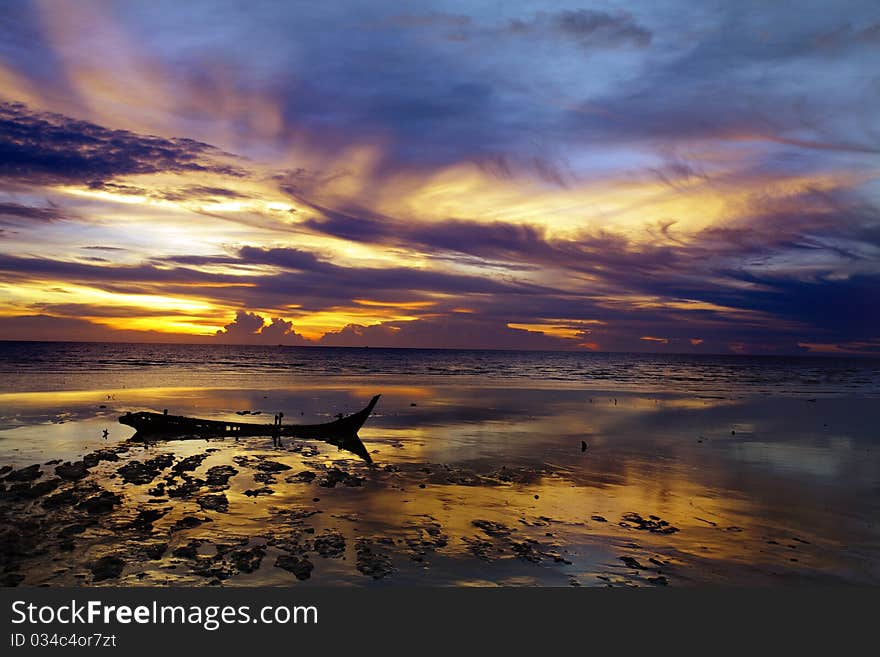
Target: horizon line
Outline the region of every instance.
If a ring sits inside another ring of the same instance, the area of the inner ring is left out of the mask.
[[[0,343],[67,344],[121,344],[125,345],[176,346],[225,347],[246,347],[308,349],[339,349],[415,351],[484,351],[504,353],[562,353],[635,355],[644,356],[716,356],[742,358],[817,358],[821,359],[836,358],[854,358],[874,360],[880,360],[880,354],[838,353],[820,353],[814,352],[792,353],[747,353],[725,352],[680,352],[622,351],[577,349],[501,349],[486,347],[410,347],[335,345],[252,344],[246,343],[169,342],[89,340],[29,340],[0,338]]]

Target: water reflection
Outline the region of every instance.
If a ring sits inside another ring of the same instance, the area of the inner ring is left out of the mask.
[[[880,582],[880,537],[877,526],[880,475],[875,428],[880,417],[872,400],[839,396],[814,402],[784,397],[709,398],[579,390],[409,385],[373,387],[329,383],[322,385],[266,389],[178,388],[2,395],[3,426],[19,425],[0,432],[1,462],[21,466],[57,458],[71,460],[129,437],[118,424],[105,442],[98,432],[124,411],[172,409],[173,413],[223,420],[241,419],[235,411],[282,412],[299,423],[319,422],[360,409],[373,394],[383,393],[382,401],[359,434],[377,466],[371,468],[352,455],[320,443],[272,448],[271,439],[175,441],[122,455],[123,461],[173,453],[176,459],[205,455],[191,476],[204,478],[209,468],[226,465],[237,469],[224,493],[229,505],[226,513],[202,509],[197,500],[157,496],[148,485],[124,484],[115,474],[122,463],[100,463],[91,473],[101,487],[124,495],[124,503],[108,519],[82,533],[68,558],[74,566],[57,573],[49,557],[37,558],[29,567],[30,583],[70,584],[89,579],[85,564],[99,554],[127,549],[133,538],[118,530],[152,504],[169,508],[151,527],[151,540],[168,542],[160,560],[129,560],[121,580],[126,584],[205,584],[188,559],[173,554],[193,541],[201,541],[198,550],[220,553],[217,545],[265,546],[262,567],[223,579],[224,584],[296,584],[569,585],[718,583],[765,585],[792,582]],[[304,547],[315,568],[305,582],[273,563],[291,550],[292,543]],[[394,572],[376,581],[359,569],[367,556],[386,555]],[[321,557],[314,542],[324,536],[342,536],[344,547],[338,556]],[[334,467],[360,484],[319,485]],[[182,530],[170,530],[186,516],[210,517],[213,522]],[[268,473],[259,469],[267,460],[290,469]],[[666,533],[649,528],[662,521],[678,531]],[[295,478],[304,471],[316,474],[313,481]],[[291,521],[297,509],[309,514]],[[646,524],[626,519],[636,513]]]

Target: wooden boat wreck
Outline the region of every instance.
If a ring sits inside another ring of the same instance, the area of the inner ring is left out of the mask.
[[[375,395],[365,408],[358,412],[327,423],[306,425],[284,424],[264,424],[211,420],[172,415],[149,412],[126,413],[118,418],[119,423],[132,427],[137,431],[130,440],[143,441],[162,439],[196,439],[230,437],[238,438],[245,437],[270,436],[279,440],[284,437],[323,441],[353,453],[372,464],[372,459],[357,433],[371,413],[381,395]]]

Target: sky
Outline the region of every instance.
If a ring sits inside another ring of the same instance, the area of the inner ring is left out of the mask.
[[[875,2],[655,2],[385,1],[11,1],[0,4],[0,339],[119,341],[770,354],[880,354],[880,6]]]

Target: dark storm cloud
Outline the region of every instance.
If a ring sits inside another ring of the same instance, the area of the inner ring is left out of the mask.
[[[877,299],[880,292],[880,274],[856,275],[840,278],[829,272],[804,280],[789,276],[757,275],[736,271],[734,277],[757,286],[737,295],[731,292],[716,295],[731,305],[750,308],[784,320],[792,320],[804,325],[803,333],[815,340],[820,339],[843,342],[874,339],[880,335],[880,304]]]
[[[212,146],[190,139],[170,139],[138,134],[123,130],[111,130],[89,122],[76,120],[62,115],[34,111],[21,103],[0,103],[0,177],[17,179],[32,183],[103,181],[124,175],[166,172],[210,172],[236,176],[243,174],[239,169],[219,162],[218,158],[223,154]]]

